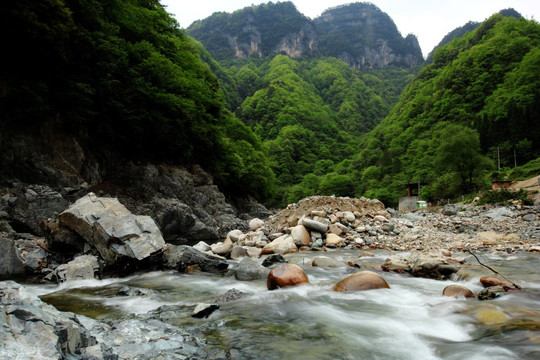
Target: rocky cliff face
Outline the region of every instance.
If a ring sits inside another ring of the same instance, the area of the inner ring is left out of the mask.
[[[389,66],[411,67],[424,62],[416,36],[410,35],[403,39],[391,18],[374,5],[365,3],[356,3],[338,7],[328,10],[315,20],[311,21],[298,12],[292,3],[269,3],[264,5],[248,7],[230,14],[226,13],[217,13],[208,18],[194,23],[187,30],[190,35],[202,42],[216,60],[224,60],[233,58],[260,57],[278,53],[283,53],[294,58],[320,55],[338,57],[352,67],[360,69],[365,68],[381,68]]]
[[[0,231],[7,238],[17,233],[28,233],[35,236],[47,237],[56,230],[49,226],[69,204],[90,192],[94,192],[100,196],[117,197],[132,213],[151,216],[157,223],[166,241],[173,244],[194,243],[201,240],[212,242],[224,237],[230,229],[247,228],[246,220],[252,217],[266,217],[271,213],[251,198],[228,199],[213,182],[212,176],[196,165],[187,168],[176,166],[132,163],[106,152],[96,153],[84,144],[90,142],[70,136],[50,124],[44,124],[33,132],[3,132],[0,151],[3,155],[0,161]]]
[[[339,58],[353,68],[381,68],[389,66],[397,66],[410,67],[420,64],[423,60],[419,43],[414,35],[409,35],[405,38],[402,37],[393,21],[389,16],[374,5],[366,3],[354,3],[327,10],[318,18],[314,20],[320,39],[320,52],[325,55]]]
[[[187,30],[190,35],[202,42],[215,59],[222,60],[231,58],[262,57],[272,53],[284,53],[291,57],[310,56],[316,56],[318,49],[317,36],[314,26],[311,21],[298,12],[292,3],[269,3],[264,5],[248,7],[230,14],[226,13],[217,13],[208,18],[194,23]]]

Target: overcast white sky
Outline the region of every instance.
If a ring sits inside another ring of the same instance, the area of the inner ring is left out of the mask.
[[[371,0],[370,2],[376,5],[393,19],[402,35],[405,36],[410,33],[416,35],[425,57],[440,41],[445,35],[457,27],[463,25],[469,21],[482,21],[500,10],[512,7],[528,19],[540,20],[540,0]],[[186,28],[194,21],[205,18],[218,11],[232,12],[245,7],[269,2],[270,1],[246,0],[160,0],[169,13],[173,14],[182,28]],[[333,6],[355,2],[348,0],[292,0],[299,11],[308,17],[313,18],[318,16],[325,10]]]

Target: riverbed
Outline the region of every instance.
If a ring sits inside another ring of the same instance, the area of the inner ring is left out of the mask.
[[[201,273],[193,274],[160,271],[137,274],[126,278],[72,282],[58,286],[48,285],[31,286],[29,290],[59,309],[110,322],[132,319],[158,321],[195,332],[204,338],[206,353],[220,353],[231,359],[481,359],[540,359],[540,298],[539,253],[508,254],[503,252],[479,254],[480,259],[523,288],[522,292],[514,292],[489,301],[442,296],[442,290],[449,284],[459,284],[477,293],[482,289],[479,277],[494,274],[481,265],[468,253],[453,254],[453,258],[463,258],[468,266],[461,276],[445,281],[417,278],[395,273],[380,272],[391,288],[349,293],[339,293],[332,290],[334,284],[356,271],[377,269],[391,253],[375,249],[373,256],[363,257],[357,261],[362,267],[325,268],[310,266],[310,260],[322,254],[315,252],[304,252],[286,255],[287,261],[300,265],[307,273],[310,284],[270,291],[266,289],[266,280],[239,281],[232,276]],[[223,294],[232,288],[248,294],[238,300],[220,303],[218,309],[206,318],[199,319],[191,316],[196,305]],[[339,250],[323,254],[344,261],[359,255],[357,251]],[[148,289],[138,295],[118,296],[118,290],[127,287],[133,289]]]

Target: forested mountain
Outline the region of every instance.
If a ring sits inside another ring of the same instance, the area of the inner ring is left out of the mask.
[[[453,39],[461,37],[466,33],[472,31],[478,27],[482,23],[478,22],[470,21],[464,25],[453,30],[446,35],[444,37],[434,48],[428,55],[425,62],[426,64],[430,64],[433,60],[433,54],[438,48],[451,42]],[[508,9],[500,10],[499,14],[508,17],[514,17],[518,19],[523,16],[513,9]]]
[[[91,150],[103,168],[107,168],[112,158],[119,156],[128,161],[186,164],[197,163],[213,173],[219,184],[231,191],[236,190],[264,198],[270,190],[273,177],[260,141],[250,129],[226,110],[222,92],[216,77],[202,60],[196,44],[165,11],[158,0],[54,0],[43,2],[23,0],[1,3],[0,12],[3,40],[3,54],[0,58],[0,147],[4,156],[0,160],[4,177],[10,173],[21,179],[25,173],[31,182],[52,181],[34,168],[36,159],[28,157],[28,150],[17,148],[17,135],[34,133],[37,142],[43,142],[43,152],[54,148],[39,133],[64,133],[83,147]]]
[[[384,68],[389,66],[412,67],[424,61],[416,37],[412,35],[403,38],[392,19],[373,4],[365,3],[354,3],[333,8],[326,11],[313,21],[300,14],[292,2],[270,3],[248,7],[236,11],[231,14],[222,12],[214,14],[206,19],[197,21],[187,28],[188,33],[203,44],[218,62],[235,58],[253,57],[260,58],[280,53],[296,58],[308,56],[312,57],[320,55],[339,58],[353,68],[364,69]]]
[[[380,124],[363,139],[363,150],[355,157],[350,175],[358,179],[360,185],[355,192],[381,198],[389,204],[396,203],[398,196],[405,194],[405,183],[429,182],[421,194],[428,199],[453,196],[480,188],[488,178],[484,176],[490,174],[486,170],[494,171],[493,160],[497,160],[497,151],[501,154],[502,166],[514,165],[514,158],[519,165],[540,155],[540,53],[540,26],[537,22],[521,18],[507,17],[497,14],[488,19],[474,30],[435,50],[433,63],[423,68],[402,96],[400,101]]]
[[[113,168],[118,159],[140,163],[201,164],[226,192],[247,194],[282,205],[312,194],[376,197],[393,206],[405,191],[405,184],[426,182],[421,194],[430,200],[482,188],[493,169],[494,154],[500,153],[502,167],[530,160],[540,156],[540,46],[540,25],[534,21],[496,15],[435,51],[432,63],[418,70],[414,54],[419,51],[415,37],[402,38],[389,17],[371,4],[353,4],[331,9],[313,22],[297,12],[292,3],[270,3],[243,9],[231,14],[220,13],[192,25],[189,31],[199,34],[200,43],[185,33],[156,0],[53,0],[42,2],[23,0],[0,4],[0,23],[6,41],[0,63],[0,143],[2,175],[46,183],[52,181],[47,174],[46,152],[55,152],[49,141],[67,138],[94,155],[100,169],[90,168],[88,159],[78,159],[81,175]],[[44,158],[21,147],[20,135],[32,133]]]

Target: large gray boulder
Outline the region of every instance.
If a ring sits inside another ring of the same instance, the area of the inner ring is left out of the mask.
[[[43,223],[52,218],[56,218],[62,211],[66,209],[68,202],[63,198],[61,194],[44,185],[31,185],[19,192],[12,213],[12,218],[25,227],[27,232],[28,231],[38,235],[45,235]]]
[[[165,243],[160,231],[153,219],[148,216],[141,216],[133,214],[115,198],[98,197],[92,192],[78,200],[66,210],[60,214],[59,219],[61,223],[78,233],[87,242],[96,248],[108,264],[113,264],[118,256],[124,256],[140,260],[146,258],[156,251],[161,251]]]
[[[98,260],[95,256],[91,255],[82,255],[67,263],[61,265],[56,268],[56,272],[58,283],[66,282],[70,281],[79,280],[94,279],[96,270],[99,270],[99,265]]]
[[[0,282],[0,325],[0,359],[57,359],[76,358],[85,348],[97,345],[96,340],[85,327],[81,325],[76,316],[70,313],[61,313],[52,306],[44,304],[38,299],[27,293],[22,286],[12,281]]]
[[[25,268],[23,262],[18,253],[13,240],[2,237],[0,237],[0,279],[10,278],[14,276],[21,275],[25,274]]]

